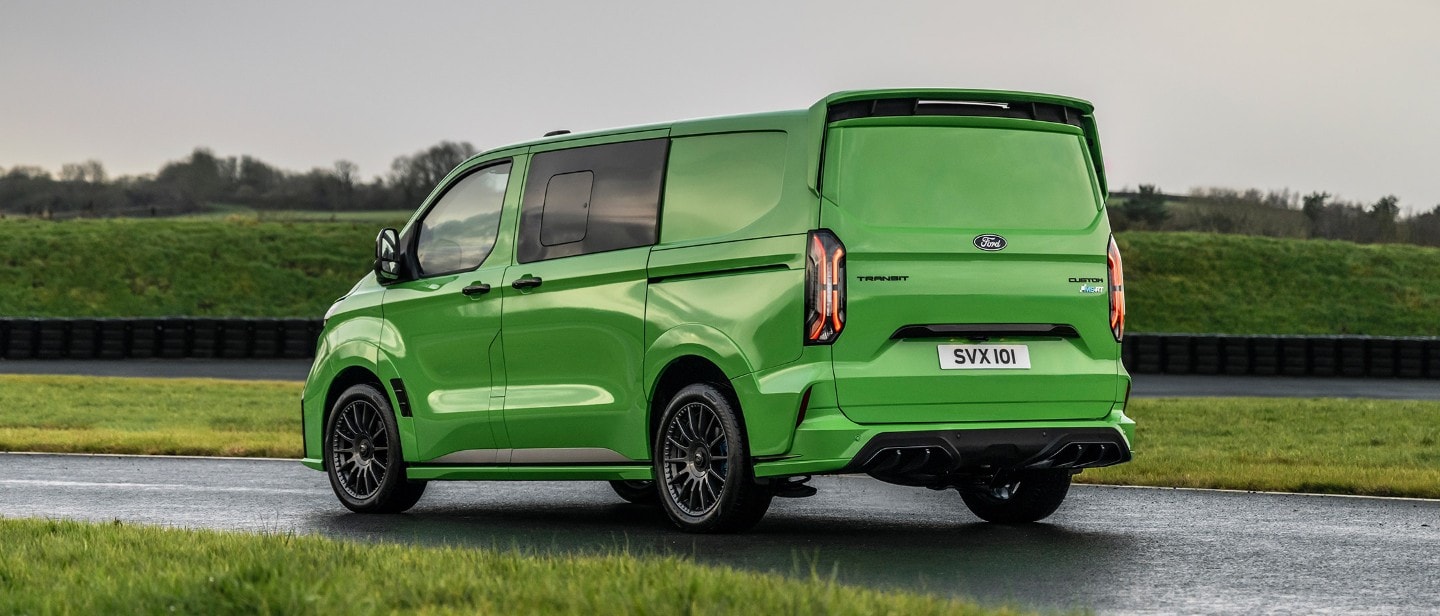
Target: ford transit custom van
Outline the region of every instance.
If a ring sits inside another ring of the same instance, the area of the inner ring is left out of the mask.
[[[373,270],[329,309],[302,401],[306,466],[326,472],[341,504],[357,512],[406,511],[434,480],[607,480],[621,499],[660,506],[680,530],[731,533],[757,524],[775,498],[812,496],[814,474],[862,473],[894,484],[957,491],[961,502],[982,519],[1006,524],[1039,521],[1058,509],[1076,472],[1129,461],[1134,424],[1125,414],[1131,380],[1119,360],[1125,313],[1122,263],[1105,212],[1106,183],[1092,105],[1076,98],[1017,92],[919,89],[839,92],[804,110],[685,121],[583,134],[560,134],[479,154],[452,170],[401,229],[380,231]]]

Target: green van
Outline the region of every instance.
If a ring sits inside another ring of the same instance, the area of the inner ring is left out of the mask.
[[[810,496],[813,474],[860,473],[901,485],[956,490],[974,514],[994,522],[1031,522],[1053,514],[1079,471],[1129,461],[1134,424],[1124,413],[1131,385],[1118,353],[1125,315],[1121,263],[1104,208],[1107,189],[1091,104],[1074,98],[1018,92],[920,89],[837,92],[806,110],[686,121],[585,134],[560,134],[479,154],[452,170],[401,230],[385,229],[378,236],[374,269],[330,308],[303,396],[304,465],[325,472],[342,504],[356,512],[399,512],[414,506],[430,480],[607,480],[626,501],[657,503],[679,529],[695,532],[738,531],[758,523],[774,497]]]

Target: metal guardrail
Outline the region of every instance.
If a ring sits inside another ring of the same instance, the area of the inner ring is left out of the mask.
[[[241,318],[161,317],[153,318],[0,318],[0,359],[246,358],[263,359],[313,357],[322,324],[321,319],[291,318]],[[1440,338],[1348,336],[1292,336],[1185,334],[1128,334],[1122,345],[1122,358],[1129,371],[1138,374],[1263,375],[1333,377],[1440,378]]]
[[[1128,334],[1122,344],[1122,358],[1129,372],[1140,374],[1267,375],[1328,377],[1440,378],[1440,338],[1351,336],[1302,336],[1179,334]]]
[[[9,359],[247,358],[264,359],[313,357],[323,321],[317,319],[293,318],[239,318],[157,317],[153,318],[98,318],[94,319],[0,318],[0,358]]]

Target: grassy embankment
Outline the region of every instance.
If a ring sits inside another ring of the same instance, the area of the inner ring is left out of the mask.
[[[349,289],[370,266],[376,232],[383,223],[291,223],[247,221],[101,220],[53,222],[30,220],[0,220],[0,275],[0,315],[56,317],[159,316],[319,316],[334,299]]]
[[[1440,250],[1407,245],[1363,245],[1327,240],[1292,240],[1198,233],[1128,233],[1117,237],[1125,261],[1129,331],[1253,334],[1339,334],[1440,336],[1440,254]]]
[[[1128,412],[1140,423],[1136,459],[1128,464],[1085,472],[1078,479],[1087,482],[1440,498],[1440,403],[1428,402],[1319,399],[1134,399]],[[39,451],[301,457],[297,402],[299,383],[257,383],[188,379],[134,379],[48,376],[0,376],[0,447],[0,451]]]
[[[698,565],[675,557],[638,557],[621,553],[606,555],[531,555],[505,551],[347,543],[316,537],[264,536],[52,521],[0,520],[0,614],[74,613],[81,614],[150,613],[213,614],[391,613],[536,614],[1011,614],[1020,612],[914,594],[860,589],[813,576],[809,580]]]
[[[0,316],[317,316],[365,272],[373,255],[373,237],[380,226],[399,223],[400,212],[393,219],[364,222],[259,222],[247,218],[210,220],[94,220],[74,221],[0,220],[0,288]],[[1209,234],[1136,232],[1119,235],[1126,263],[1130,332],[1304,334],[1440,335],[1440,250],[1406,245],[1364,245],[1318,240],[1289,240]]]

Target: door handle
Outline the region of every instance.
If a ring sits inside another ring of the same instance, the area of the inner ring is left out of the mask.
[[[542,284],[542,279],[538,277],[527,276],[522,278],[517,279],[512,282],[512,287],[518,290],[521,289],[527,289],[537,287]]]
[[[482,295],[488,293],[491,289],[491,285],[482,283],[467,286],[462,289],[462,294],[469,296]]]

